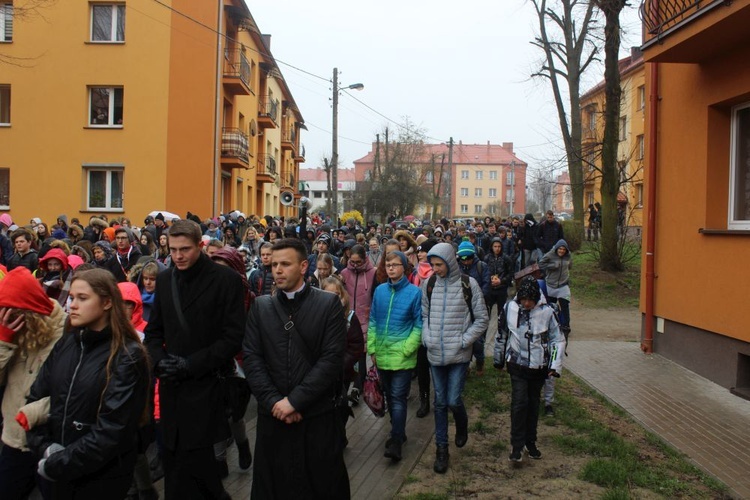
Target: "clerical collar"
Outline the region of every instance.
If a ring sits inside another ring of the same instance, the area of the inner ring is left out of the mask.
[[[304,280],[303,280],[299,288],[291,292],[284,291],[285,296],[286,295],[287,299],[292,300],[294,299],[296,294],[300,292],[305,288],[305,284]]]

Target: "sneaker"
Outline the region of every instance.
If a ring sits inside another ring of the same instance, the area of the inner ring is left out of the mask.
[[[510,455],[509,456],[509,461],[514,462],[521,462],[522,460],[522,454],[523,448],[518,448],[514,447]]]
[[[542,458],[542,454],[540,450],[536,447],[535,443],[527,443],[525,447],[526,450],[530,458],[535,459],[537,460]]]
[[[546,417],[554,417],[555,415],[554,409],[552,405],[545,405],[545,409],[544,414]]]
[[[357,388],[353,388],[355,389],[352,389],[348,397],[349,401],[351,402],[351,406],[354,407],[358,406],[360,399],[360,392]]]

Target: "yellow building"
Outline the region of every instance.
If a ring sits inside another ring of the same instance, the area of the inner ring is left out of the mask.
[[[621,186],[618,196],[618,204],[625,209],[626,221],[636,235],[640,235],[642,226],[644,194],[643,185],[644,174],[645,86],[645,68],[642,55],[638,49],[633,49],[631,55],[619,61],[621,84],[621,109],[619,127],[618,165]],[[601,143],[604,133],[604,124],[605,90],[603,81],[581,96],[581,105],[583,136],[582,144],[584,159],[584,208],[593,203],[601,200],[600,192],[601,182]]]
[[[92,213],[131,217],[136,224],[151,210],[167,210],[184,216],[188,210],[204,218],[237,209],[247,214],[285,214],[291,210],[278,204],[282,185],[297,191],[294,183],[302,157],[299,153],[299,129],[305,125],[270,50],[270,37],[262,36],[243,0],[194,0],[101,2],[52,2],[38,15],[12,16],[12,6],[0,0],[4,28],[0,44],[0,208],[22,223],[34,216],[53,221],[60,212],[85,222]]]

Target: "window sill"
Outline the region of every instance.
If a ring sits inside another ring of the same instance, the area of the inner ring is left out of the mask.
[[[11,40],[0,40],[0,44],[11,44],[14,42]]]
[[[80,211],[82,213],[93,213],[97,214],[108,213],[123,213],[126,211],[122,208],[87,208]]]
[[[10,128],[11,126],[11,124],[9,123],[0,123],[0,128]]]
[[[124,125],[90,125],[82,127],[85,129],[108,130],[115,129],[115,130],[119,130],[124,129]]]
[[[84,41],[84,44],[89,45],[125,45],[125,41],[94,41],[88,40],[90,41]]]
[[[745,236],[750,235],[750,230],[741,230],[719,229],[715,229],[699,228],[698,233],[709,236],[717,235],[740,236]]]

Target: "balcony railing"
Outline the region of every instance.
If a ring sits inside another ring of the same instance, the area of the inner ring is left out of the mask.
[[[724,2],[726,0],[643,0],[639,10],[641,18],[648,32],[653,35],[659,35],[674,26],[713,4]]]
[[[277,122],[278,114],[279,102],[277,99],[273,100],[269,99],[268,96],[263,96],[260,102],[259,115],[268,117],[275,122]]]
[[[266,155],[265,160],[265,173],[275,176],[277,172],[276,160],[273,156],[269,155]]]
[[[237,77],[249,88],[251,87],[251,67],[249,62],[241,49],[225,49],[224,72],[223,70],[224,76]]]
[[[296,131],[293,127],[284,131],[282,138],[282,141],[289,142],[293,144],[296,142]]]
[[[222,135],[221,148],[222,156],[234,157],[239,158],[247,162],[248,160],[249,145],[248,136],[241,131],[241,129],[235,128],[222,128]]]

